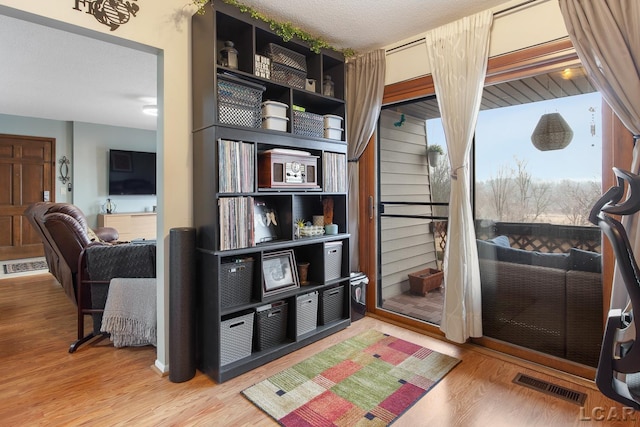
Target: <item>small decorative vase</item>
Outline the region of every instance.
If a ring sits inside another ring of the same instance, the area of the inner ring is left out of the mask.
[[[311,263],[307,262],[298,262],[297,265],[299,280],[301,285],[304,285],[308,284],[308,269]]]

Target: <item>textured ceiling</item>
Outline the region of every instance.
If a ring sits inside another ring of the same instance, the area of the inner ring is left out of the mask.
[[[276,20],[290,22],[314,35],[319,36],[337,48],[351,48],[361,52],[383,47],[459,19],[504,3],[508,0],[404,0],[400,1],[378,0],[241,0],[242,3]]]
[[[142,114],[142,107],[156,97],[156,56],[151,54],[9,17],[0,15],[0,114],[34,117],[65,121],[76,121],[146,129],[156,129],[156,118]],[[351,48],[361,52],[390,45],[444,24],[492,7],[505,3],[505,0],[322,0],[242,0],[243,3],[275,19],[289,22],[324,39],[337,48]]]

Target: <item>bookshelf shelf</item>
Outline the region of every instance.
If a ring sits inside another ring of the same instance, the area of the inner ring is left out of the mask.
[[[331,51],[313,53],[303,43],[295,41],[284,42],[262,23],[242,14],[238,8],[217,1],[215,6],[192,18],[193,177],[194,223],[197,229],[198,270],[197,277],[198,368],[218,382],[225,381],[345,328],[350,324],[349,249],[346,133],[342,132],[340,139],[329,139],[316,129],[317,123],[293,122],[303,117],[338,116],[346,129],[345,66],[342,54]],[[287,307],[285,340],[270,348],[263,348],[256,335],[257,324],[263,316],[257,314],[270,304]],[[343,300],[338,302],[343,316],[327,325],[322,324],[322,312],[312,312],[297,302],[302,298],[317,299],[333,287],[342,287]],[[286,105],[286,130],[265,129],[259,125],[263,118],[260,103],[271,100]],[[326,206],[331,206],[332,223],[337,226],[337,233],[301,237],[297,220],[311,221],[314,216],[326,216]],[[238,53],[238,69],[231,69],[218,63],[218,52],[228,40],[233,41]],[[294,58],[296,70],[284,69],[278,56],[268,58],[278,63],[265,75],[263,58],[275,51]],[[229,353],[238,350],[232,338],[252,335],[251,350],[240,354],[229,363]],[[308,262],[308,286],[300,285],[293,262]],[[334,96],[321,95],[322,79],[330,74],[335,84]],[[317,328],[303,334],[297,334],[298,327],[315,319]],[[306,79],[315,80],[315,87],[299,86],[302,73]],[[294,108],[303,108],[308,115],[294,114]],[[313,125],[308,133],[306,125]]]

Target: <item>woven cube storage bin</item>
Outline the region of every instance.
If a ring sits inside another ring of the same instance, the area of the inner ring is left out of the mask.
[[[219,275],[220,299],[222,308],[228,308],[244,304],[247,304],[251,302],[253,279],[253,268],[254,262],[253,258],[246,258],[233,262],[226,262],[221,264],[221,270]]]
[[[282,301],[277,303],[272,304],[271,308],[261,310],[256,312],[256,350],[261,351],[275,346],[282,343],[286,340],[287,325],[288,307],[287,302]]]
[[[318,298],[318,291],[298,296],[296,300],[297,306],[297,315],[296,332],[297,336],[300,336],[310,332],[317,328]]]
[[[324,244],[325,270],[325,281],[336,279],[341,277],[342,271],[342,242],[328,242]]]
[[[246,314],[221,321],[220,332],[221,336],[220,343],[220,365],[226,365],[251,355],[253,335],[254,311]]]
[[[344,287],[342,286],[322,290],[320,298],[320,324],[325,325],[333,322],[342,319],[343,315],[344,301]]]
[[[224,78],[219,76],[217,84],[218,100],[218,119],[219,123],[256,128],[260,128],[262,123],[261,109],[263,88],[256,87],[225,80]]]

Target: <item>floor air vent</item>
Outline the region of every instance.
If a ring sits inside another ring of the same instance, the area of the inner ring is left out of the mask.
[[[542,392],[582,406],[586,399],[587,395],[583,393],[553,384],[543,380],[537,379],[520,373],[514,378],[513,382],[520,385]]]

